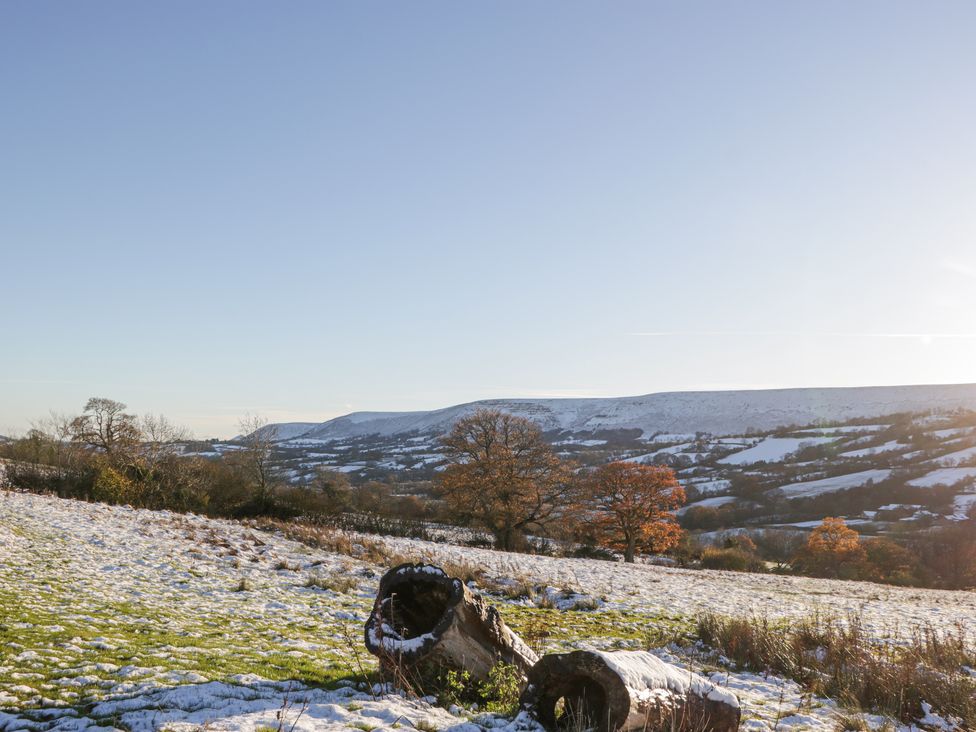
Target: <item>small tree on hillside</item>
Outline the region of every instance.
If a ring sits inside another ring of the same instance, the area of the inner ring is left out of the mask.
[[[39,435],[42,440],[47,443],[49,451],[46,462],[53,468],[58,478],[64,478],[68,470],[75,466],[84,449],[77,444],[72,443],[74,417],[57,413],[52,411],[47,418],[32,422],[32,427],[27,437]]]
[[[352,491],[349,479],[346,474],[326,468],[319,468],[308,487],[312,491],[319,497],[318,503],[321,512],[331,516],[339,515],[350,508]]]
[[[795,562],[799,569],[817,576],[851,579],[857,576],[862,567],[866,554],[858,533],[847,526],[843,518],[827,517],[813,530]]]
[[[483,409],[457,422],[442,442],[448,465],[439,478],[439,491],[452,515],[460,521],[482,527],[492,532],[496,547],[503,550],[514,550],[524,539],[527,531],[540,529],[559,515],[567,507],[573,488],[571,471],[554,454],[536,426],[529,420],[495,410]]]
[[[904,585],[917,584],[918,560],[914,554],[905,547],[887,538],[881,537],[863,541],[866,558],[866,579]]]
[[[241,449],[233,453],[233,461],[241,471],[253,497],[251,509],[259,513],[265,513],[272,507],[275,485],[275,477],[273,471],[273,462],[274,446],[277,439],[277,428],[262,417],[248,414],[239,421]]]
[[[599,467],[584,485],[585,496],[583,505],[591,525],[602,543],[622,551],[626,562],[633,562],[637,551],[663,552],[677,545],[683,533],[675,518],[673,511],[684,503],[685,495],[672,470],[666,467],[642,465],[624,462],[614,462]]]

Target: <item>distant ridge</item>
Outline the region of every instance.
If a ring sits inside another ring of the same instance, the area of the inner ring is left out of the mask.
[[[276,431],[278,440],[301,439],[331,441],[375,435],[385,437],[405,434],[444,434],[458,420],[481,408],[493,408],[528,418],[546,431],[555,430],[577,433],[624,429],[641,429],[647,437],[657,432],[674,433],[708,432],[717,435],[740,434],[749,430],[767,431],[786,426],[873,418],[899,413],[949,412],[961,409],[976,410],[976,384],[804,388],[728,391],[665,392],[632,397],[606,398],[520,399],[498,399],[482,400],[429,411],[403,412],[356,412],[320,423],[281,423],[263,428]]]

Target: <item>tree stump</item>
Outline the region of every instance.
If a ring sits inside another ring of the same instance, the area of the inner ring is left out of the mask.
[[[373,609],[365,627],[365,643],[368,650],[379,658],[384,667],[404,670],[421,666],[465,669],[474,679],[485,680],[493,666],[500,662],[513,664],[524,676],[539,657],[512,631],[506,626],[497,610],[471,591],[460,579],[450,578],[441,568],[425,564],[402,564],[390,570],[382,577]]]
[[[599,732],[652,732],[658,730],[683,730],[687,732],[732,732],[738,729],[741,713],[737,697],[700,676],[665,663],[652,654],[638,651],[600,652],[592,651],[576,651],[571,653],[545,655],[529,672],[527,686],[520,699],[521,706],[550,731],[595,729]]]

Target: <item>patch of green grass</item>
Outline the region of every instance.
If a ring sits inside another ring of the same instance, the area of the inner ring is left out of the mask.
[[[178,593],[168,592],[166,604],[143,605],[130,601],[113,601],[87,592],[88,588],[65,579],[64,564],[39,556],[35,568],[0,566],[0,649],[13,660],[27,653],[13,664],[0,663],[0,690],[18,698],[14,708],[22,712],[43,704],[35,696],[57,699],[67,706],[80,708],[104,697],[117,684],[123,683],[115,667],[134,666],[150,669],[147,678],[169,672],[195,673],[210,680],[224,680],[238,674],[254,674],[273,681],[296,680],[315,686],[329,686],[351,678],[363,680],[362,668],[369,673],[376,667],[366,652],[356,659],[340,636],[360,637],[359,622],[331,620],[326,614],[280,622],[275,618],[254,617],[244,601],[227,600],[208,604],[208,613],[195,612],[192,604],[184,606]],[[364,613],[366,601],[345,597],[340,604],[324,596],[314,604],[324,610],[340,606],[348,612]],[[61,688],[55,681],[94,678],[97,682]],[[316,646],[296,648],[294,641],[312,642]],[[10,690],[29,686],[31,694]]]
[[[499,609],[506,623],[535,648],[535,637],[545,634],[540,650],[553,651],[574,648],[579,641],[586,640],[588,644],[601,643],[609,647],[647,648],[666,644],[672,640],[689,637],[694,629],[694,621],[690,618],[641,613],[633,611],[609,610],[587,611],[560,611],[553,609],[503,604]],[[663,639],[659,644],[655,639]]]

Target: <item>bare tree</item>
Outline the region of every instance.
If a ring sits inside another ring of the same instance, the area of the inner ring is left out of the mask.
[[[264,513],[272,504],[275,481],[272,468],[272,460],[277,439],[277,427],[268,423],[266,419],[258,415],[247,414],[238,422],[241,433],[240,442],[243,448],[237,452],[235,457],[252,487],[257,510]]]
[[[150,413],[143,416],[140,422],[142,437],[142,456],[147,465],[151,467],[159,463],[164,457],[174,454],[174,445],[189,439],[189,432],[186,428],[175,425],[162,415],[154,415]]]
[[[529,420],[495,410],[481,410],[457,422],[450,433],[443,439],[444,453],[449,463],[439,479],[440,493],[457,519],[481,526],[492,532],[498,549],[514,550],[529,530],[540,529],[564,511],[573,488],[572,473],[554,454],[536,426]]]
[[[82,415],[73,419],[70,424],[71,437],[73,441],[98,449],[113,457],[120,453],[125,453],[138,444],[142,437],[136,416],[125,412],[126,404],[111,399],[96,397],[92,397],[87,402]]]
[[[72,426],[73,417],[67,414],[51,411],[46,422],[47,430],[56,444],[56,468],[59,476],[63,477],[67,471],[76,465],[78,448],[71,444]]]

